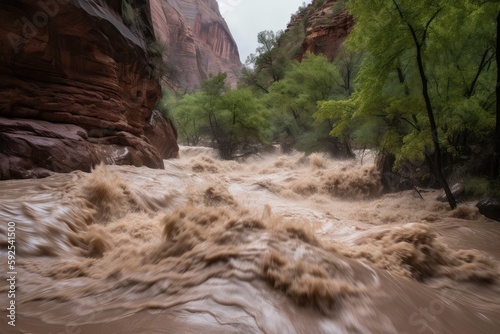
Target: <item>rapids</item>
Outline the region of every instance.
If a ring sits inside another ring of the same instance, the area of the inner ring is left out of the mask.
[[[218,160],[211,149],[183,147],[180,159],[165,161],[165,170],[119,166],[98,166],[92,173],[74,172],[37,180],[0,181],[0,266],[2,281],[0,287],[1,333],[351,333],[500,333],[500,225],[481,216],[472,203],[461,203],[455,211],[449,211],[446,204],[435,201],[436,191],[422,191],[422,198],[414,191],[381,195],[380,177],[367,157],[353,161],[334,161],[320,154],[267,155],[240,162]],[[7,325],[8,289],[7,245],[8,221],[16,224],[16,327]]]

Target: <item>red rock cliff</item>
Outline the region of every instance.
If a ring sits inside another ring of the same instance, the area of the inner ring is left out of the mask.
[[[319,0],[314,0],[311,4],[299,12],[298,15],[293,16],[288,28],[299,24],[303,20],[306,31],[306,36],[302,45],[301,51],[297,57],[300,60],[306,52],[310,52],[316,54],[322,54],[326,56],[331,60],[335,58],[339,51],[343,43],[352,29],[354,24],[354,20],[347,12],[345,8],[345,1],[337,0],[325,0],[321,5]]]
[[[145,29],[140,29],[132,24],[125,25],[121,0],[2,0],[0,7],[0,179],[42,177],[49,175],[52,171],[67,172],[74,170],[90,171],[92,167],[101,162],[162,168],[164,158],[176,156],[178,150],[173,125],[164,119],[159,120],[153,109],[161,94],[159,83],[152,75],[152,70],[148,60],[146,39],[153,39],[148,0],[134,1],[134,12],[141,16]]]
[[[156,36],[166,47],[165,59],[172,71],[170,76],[176,80],[169,80],[175,87],[187,90],[192,90],[201,87],[201,82],[208,78],[209,74],[215,74],[225,71],[228,75],[228,81],[234,87],[241,71],[241,66],[238,49],[226,23],[220,13],[216,0],[151,0],[152,19]]]

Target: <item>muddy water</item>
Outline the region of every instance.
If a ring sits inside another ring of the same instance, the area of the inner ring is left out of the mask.
[[[40,180],[9,181],[0,183],[0,242],[2,249],[0,267],[3,282],[0,286],[2,317],[0,333],[498,333],[500,329],[500,237],[500,225],[480,216],[472,203],[462,203],[457,210],[450,212],[444,203],[435,202],[436,192],[422,192],[423,199],[414,191],[381,196],[379,177],[368,159],[347,162],[333,161],[321,155],[271,155],[240,163],[219,161],[208,148],[183,148],[181,160],[166,161],[165,170],[117,166],[100,166],[91,174],[76,172]],[[16,223],[16,328],[6,323],[7,293],[7,221]]]

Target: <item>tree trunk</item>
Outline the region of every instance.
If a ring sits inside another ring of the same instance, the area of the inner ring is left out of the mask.
[[[496,48],[496,57],[497,73],[496,96],[496,125],[494,143],[495,147],[495,151],[493,159],[493,163],[492,178],[498,178],[500,174],[500,10],[497,16],[497,25]]]
[[[417,36],[416,31],[412,24],[406,19],[397,1],[393,0],[393,2],[401,18],[406,24],[410,31],[416,48],[418,69],[422,84],[422,91],[430,124],[434,149],[434,158],[436,174],[445,192],[447,199],[452,210],[456,208],[457,204],[442,171],[442,165],[441,154],[438,136],[437,128],[428,91],[428,81],[425,72],[422,56],[422,47],[425,43],[429,26],[443,8],[439,8],[428,21],[422,34],[421,41]]]
[[[440,147],[437,128],[429,95],[428,90],[428,83],[423,64],[422,55],[421,45],[416,42],[417,60],[420,77],[422,82],[422,91],[430,124],[432,134],[432,138],[434,149],[434,157],[435,167],[436,173],[441,184],[445,192],[447,199],[452,210],[456,208],[457,204],[455,199],[450,189],[447,181],[443,173],[442,168],[442,164]]]

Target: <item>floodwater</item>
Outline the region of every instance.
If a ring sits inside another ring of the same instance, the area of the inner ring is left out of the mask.
[[[458,209],[450,212],[446,204],[437,202],[435,191],[410,191],[380,196],[380,177],[367,157],[353,161],[335,161],[318,154],[308,156],[271,154],[242,162],[218,160],[209,148],[182,148],[180,159],[165,161],[165,170],[119,166],[99,166],[91,173],[76,172],[56,175],[42,180],[0,181],[0,266],[2,281],[0,285],[1,333],[399,333],[500,333],[500,224],[482,217],[472,203],[461,203]],[[7,281],[8,222],[15,223],[15,298],[7,298],[11,286]],[[8,325],[7,308],[11,300],[15,300],[15,327]]]

